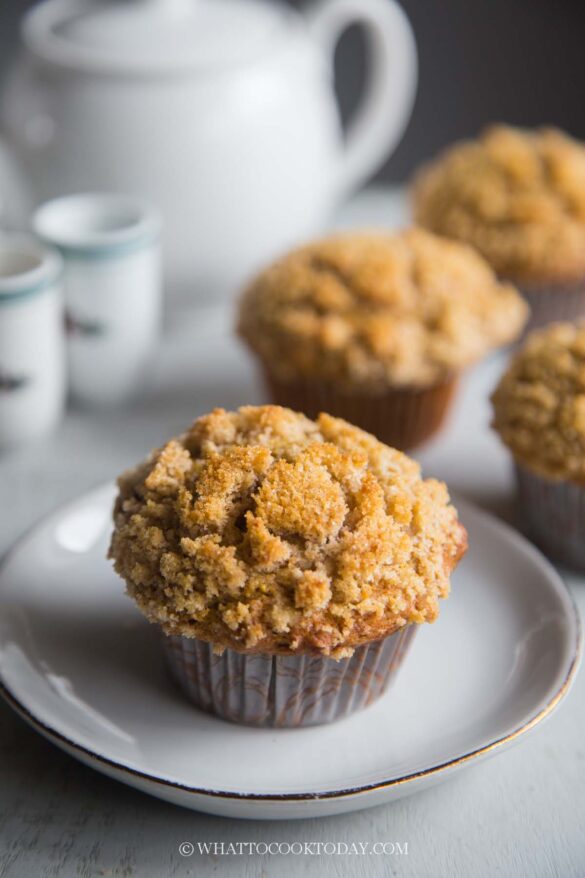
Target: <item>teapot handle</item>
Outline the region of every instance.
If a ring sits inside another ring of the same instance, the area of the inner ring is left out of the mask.
[[[352,24],[359,24],[364,28],[367,41],[369,69],[369,76],[360,105],[349,125],[344,152],[338,172],[335,189],[341,198],[347,196],[377,170],[393,150],[404,132],[412,111],[416,90],[418,65],[415,39],[408,18],[395,0],[321,0],[308,12],[309,24],[317,39],[332,57],[342,33]]]

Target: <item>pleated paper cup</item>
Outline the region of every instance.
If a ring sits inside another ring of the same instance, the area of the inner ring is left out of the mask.
[[[200,709],[235,723],[266,727],[301,727],[330,723],[365,708],[385,692],[399,669],[416,630],[416,625],[409,625],[387,638],[358,647],[351,657],[337,661],[331,658],[308,655],[243,654],[227,648],[221,655],[214,654],[212,645],[199,640],[177,636],[164,636],[163,646],[172,676],[189,700]]]
[[[358,392],[341,392],[327,382],[298,379],[290,382],[283,382],[265,369],[264,374],[269,393],[274,403],[301,412],[313,420],[322,412],[342,418],[374,435],[385,444],[403,451],[409,450],[427,441],[440,430],[446,419],[457,388],[457,379],[452,377],[445,381],[426,388],[411,388],[389,389],[380,395],[362,394]]]
[[[539,547],[552,559],[575,569],[585,570],[585,487],[569,481],[551,481],[516,463],[516,474],[519,501],[528,534]]]
[[[525,328],[523,337],[534,330],[541,328],[553,322],[573,322],[585,317],[585,278],[578,282],[559,284],[547,284],[519,285],[518,288],[530,306],[531,312],[529,320]]]

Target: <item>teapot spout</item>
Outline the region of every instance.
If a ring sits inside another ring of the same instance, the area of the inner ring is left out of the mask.
[[[27,119],[37,119],[36,108],[31,100],[34,90],[30,82],[30,66],[23,58],[9,73],[0,94],[0,230],[21,231],[26,230],[35,202],[33,185],[30,181],[31,176],[27,167],[25,150],[26,140],[25,134]]]
[[[27,228],[33,205],[33,197],[17,158],[4,139],[0,139],[0,230],[5,231],[22,231]]]

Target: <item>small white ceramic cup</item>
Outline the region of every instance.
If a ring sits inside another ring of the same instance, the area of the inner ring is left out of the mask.
[[[98,193],[66,196],[45,203],[34,213],[33,226],[37,236],[61,250],[65,265],[64,275],[70,388],[74,399],[89,405],[117,405],[127,400],[145,383],[160,330],[162,289],[160,240],[161,222],[158,213],[142,200],[130,196]]]
[[[0,448],[6,448],[39,437],[51,431],[58,423],[63,413],[65,393],[65,364],[62,291],[62,260],[58,253],[29,237],[9,234],[0,234]]]

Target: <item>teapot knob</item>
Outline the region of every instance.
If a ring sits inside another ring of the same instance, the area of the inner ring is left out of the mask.
[[[190,13],[199,0],[138,0],[138,3],[143,7],[155,10],[168,17],[177,17],[186,15]]]

